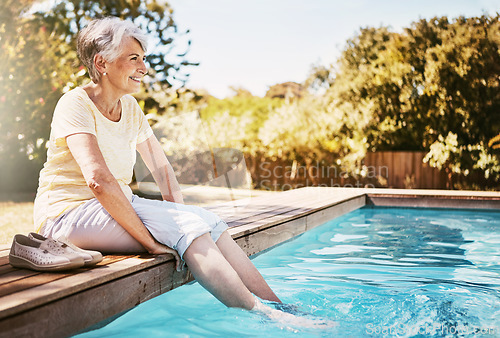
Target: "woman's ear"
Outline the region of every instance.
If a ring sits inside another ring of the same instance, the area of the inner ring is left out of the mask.
[[[94,64],[97,71],[101,74],[105,73],[107,71],[106,69],[107,63],[103,56],[99,54],[96,54],[94,57]]]

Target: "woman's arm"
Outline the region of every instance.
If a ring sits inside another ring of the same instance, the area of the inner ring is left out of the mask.
[[[137,145],[137,150],[141,156],[156,182],[159,187],[163,200],[179,203],[184,203],[181,190],[172,167],[169,162],[161,145],[155,136],[152,135],[145,141]]]
[[[87,133],[79,133],[67,136],[66,141],[71,152],[82,172],[87,184],[95,196],[101,204],[116,221],[150,253],[154,254],[173,253],[179,264],[179,257],[176,251],[157,242],[151,235],[140,219],[107,166],[100,150],[95,136]]]

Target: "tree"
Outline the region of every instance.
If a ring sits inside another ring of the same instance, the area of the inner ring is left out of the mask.
[[[270,86],[268,91],[267,91],[265,96],[271,98],[278,98],[290,100],[290,99],[299,98],[299,99],[304,96],[305,92],[303,85],[295,82],[284,82],[286,83],[275,84],[277,85]]]
[[[431,151],[428,160],[433,166],[439,163],[449,174],[451,188],[453,175],[465,176],[478,171],[483,173],[483,177],[495,181],[499,180],[498,159],[487,146],[489,140],[495,136],[500,128],[500,41],[499,14],[493,17],[459,18],[451,22],[445,17],[418,21],[401,33],[392,33],[386,27],[361,29],[359,34],[349,41],[336,66],[334,80],[330,82],[326,93],[325,108],[332,112],[343,111],[342,125],[339,132],[349,138],[354,133],[362,133],[366,135],[367,148],[371,150],[419,150]],[[352,125],[347,122],[351,116],[357,116],[362,122],[364,117],[369,117],[370,122]],[[453,156],[437,156],[438,149],[452,149],[456,149]],[[325,71],[320,69],[317,82],[324,83]],[[430,147],[437,142],[443,145]],[[446,157],[446,162],[439,162]]]
[[[258,134],[260,129],[264,123],[269,117],[270,113],[283,104],[283,100],[275,98],[261,97],[250,95],[248,91],[240,90],[236,91],[236,95],[225,99],[218,99],[211,96],[207,101],[207,105],[201,109],[200,114],[201,118],[213,127],[212,132],[215,147],[234,147],[239,149],[247,154],[254,155],[263,151],[262,145],[259,141]],[[222,124],[218,128],[216,122]],[[229,119],[233,122],[228,123]]]
[[[495,17],[461,18],[452,23],[442,20],[431,25],[440,43],[427,47],[423,87],[425,100],[430,104],[427,117],[431,122],[426,132],[427,146],[442,141],[445,135],[452,132],[457,138],[457,146],[461,154],[456,160],[451,162],[446,168],[450,178],[450,186],[453,182],[451,172],[466,176],[477,170],[483,171],[484,177],[499,181],[498,161],[487,145],[489,140],[495,136],[500,128],[500,46],[499,29],[500,31],[499,15]]]
[[[45,142],[48,138],[51,116],[50,109],[54,107],[59,94],[57,89],[62,86],[51,78],[58,70],[49,59],[59,46],[52,44],[45,26],[27,15],[30,3],[26,2],[22,3],[8,0],[6,4],[0,8],[2,20],[0,26],[0,58],[2,62],[0,69],[0,133],[0,162],[2,166],[0,178],[0,185],[4,191],[34,189],[37,185],[37,174],[44,160],[45,152]],[[59,81],[68,82],[67,76],[61,76]]]
[[[3,190],[33,190],[37,185],[37,176],[46,155],[46,144],[49,134],[52,112],[59,97],[65,92],[88,81],[85,70],[77,58],[75,42],[77,32],[92,19],[111,15],[131,20],[150,34],[152,42],[151,52],[147,56],[150,72],[145,80],[146,85],[143,93],[138,95],[144,110],[156,109],[162,105],[152,98],[154,92],[166,92],[175,81],[185,82],[187,75],[183,70],[187,66],[196,65],[185,60],[187,48],[178,52],[174,47],[174,39],[180,36],[172,16],[173,10],[168,3],[154,0],[92,1],[77,0],[57,1],[51,9],[37,11],[31,8],[33,1],[6,0],[0,9],[0,58],[2,62],[0,70],[0,161],[2,165],[1,185]]]

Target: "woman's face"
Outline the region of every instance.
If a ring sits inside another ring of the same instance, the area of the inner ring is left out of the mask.
[[[116,60],[107,64],[106,70],[108,82],[118,91],[123,95],[137,92],[139,91],[142,78],[148,72],[144,62],[145,56],[143,49],[138,41],[131,37],[126,37],[123,44],[122,52]]]

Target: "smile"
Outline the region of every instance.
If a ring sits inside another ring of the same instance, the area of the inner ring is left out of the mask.
[[[141,82],[141,78],[139,77],[131,77],[133,76],[129,77],[130,79],[136,82],[140,83]]]

